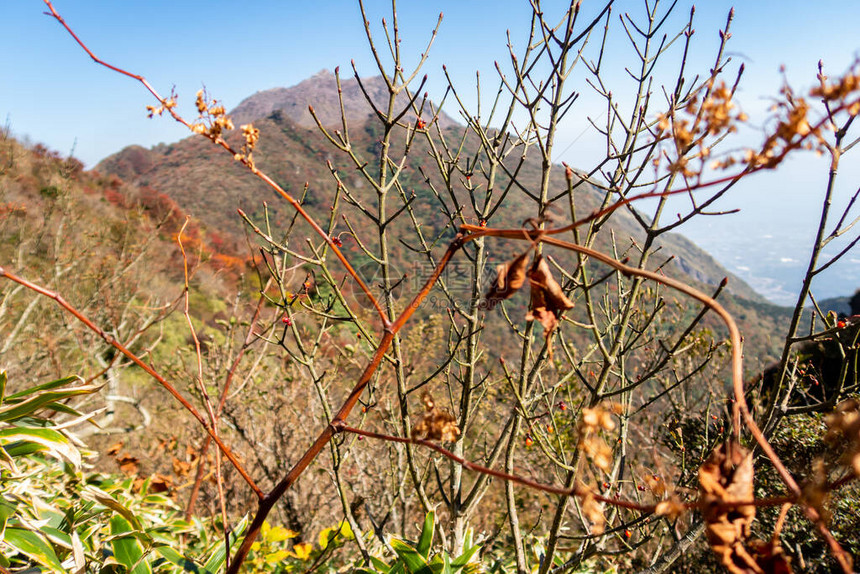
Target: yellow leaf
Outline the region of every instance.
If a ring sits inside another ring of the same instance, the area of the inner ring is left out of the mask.
[[[339,526],[339,530],[340,534],[344,539],[349,540],[354,540],[355,536],[351,528],[350,524],[346,521],[342,521]]]
[[[287,550],[281,550],[268,554],[265,558],[266,562],[270,564],[274,564],[278,563],[282,561],[290,555],[290,552]]]
[[[276,526],[271,528],[267,536],[267,540],[275,543],[294,538],[298,536],[298,533],[286,528],[280,526]]]
[[[313,548],[311,544],[307,543],[299,543],[293,547],[294,552],[294,556],[300,560],[304,560],[308,559],[310,555]]]
[[[325,549],[328,545],[330,541],[334,539],[335,535],[335,529],[331,528],[326,528],[320,532],[318,541],[321,549]]]

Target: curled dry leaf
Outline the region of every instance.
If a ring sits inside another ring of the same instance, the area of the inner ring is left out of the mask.
[[[497,275],[495,280],[486,295],[487,306],[488,310],[492,310],[499,302],[510,297],[525,284],[526,272],[529,251],[528,250],[512,261],[496,266]]]
[[[123,454],[116,457],[116,461],[119,466],[121,472],[129,476],[137,474],[139,470],[139,458],[127,454]]]
[[[825,419],[828,429],[826,440],[832,444],[844,446],[845,451],[841,462],[852,469],[856,476],[860,476],[860,402],[856,399],[848,399],[836,406],[833,413],[827,415]]]
[[[754,539],[748,542],[748,548],[757,565],[767,574],[792,574],[789,557],[784,552],[778,540],[773,540],[769,542]]]
[[[110,446],[106,451],[106,454],[110,456],[114,456],[118,455],[124,445],[124,441],[119,441]]]
[[[595,499],[593,490],[588,487],[583,487],[587,490],[580,497],[582,513],[591,524],[590,531],[592,535],[599,535],[604,532],[605,522],[602,505]]]
[[[460,433],[456,420],[452,415],[443,409],[437,408],[434,401],[430,395],[425,393],[422,399],[424,403],[426,411],[424,416],[420,422],[413,428],[411,435],[413,440],[418,439],[433,440],[447,442],[455,442]]]
[[[173,479],[169,476],[159,473],[155,473],[150,478],[150,480],[148,492],[153,493],[167,492],[173,487]]]
[[[610,412],[604,409],[602,404],[591,408],[583,408],[582,417],[577,425],[578,437],[578,446],[592,462],[596,466],[607,473],[611,470],[612,456],[612,449],[600,435],[600,430],[611,431],[616,427]]]
[[[824,522],[829,522],[832,517],[827,505],[830,500],[830,490],[828,486],[828,473],[824,460],[820,458],[813,459],[811,467],[811,472],[802,485],[802,495],[803,503],[815,509]]]
[[[702,512],[706,525],[706,534],[712,549],[717,555],[721,563],[731,572],[736,574],[753,572],[758,573],[765,572],[744,545],[750,534],[750,527],[755,515],[755,507],[751,505],[737,505],[733,503],[753,501],[753,466],[751,453],[736,443],[729,441],[715,449],[699,470],[700,499],[702,503]]]
[[[173,456],[172,465],[173,471],[178,477],[183,478],[189,474],[191,470],[193,465],[189,462],[183,461]]]
[[[673,494],[665,500],[660,501],[655,508],[655,514],[659,516],[667,516],[670,520],[674,520],[682,515],[686,512],[686,507],[677,494]]]
[[[525,317],[529,321],[538,320],[543,326],[546,339],[548,343],[552,334],[557,326],[562,312],[571,308],[575,305],[563,292],[558,282],[553,278],[549,267],[544,258],[539,254],[528,274],[531,290],[530,310]]]

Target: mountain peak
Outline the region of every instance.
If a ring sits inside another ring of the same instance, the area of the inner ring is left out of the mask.
[[[277,110],[297,125],[307,128],[314,128],[316,124],[308,109],[311,105],[323,125],[327,127],[341,126],[341,111],[335,74],[328,69],[324,69],[291,87],[285,88],[275,88],[258,92],[242,101],[230,114],[235,124],[240,125],[267,117]],[[380,75],[362,79],[360,84],[354,77],[341,79],[343,106],[348,119],[351,125],[363,125],[375,114],[367,102],[368,96],[378,108],[385,109],[388,95],[388,87]],[[439,120],[443,127],[455,125],[454,121],[444,114],[440,114]],[[405,105],[406,99],[401,98]]]

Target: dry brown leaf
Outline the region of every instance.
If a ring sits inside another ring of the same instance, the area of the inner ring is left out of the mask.
[[[750,540],[748,543],[748,548],[757,565],[767,574],[792,574],[792,570],[790,564],[790,558],[786,556],[781,546],[778,541],[774,541],[766,542],[758,540]]]
[[[750,527],[755,515],[755,507],[751,505],[733,505],[733,503],[753,500],[753,472],[752,454],[735,442],[726,442],[714,450],[699,470],[700,499],[703,505],[702,512],[706,525],[706,532],[709,543],[723,565],[734,574],[755,572],[760,573],[764,572],[744,545],[750,534]]]
[[[659,502],[655,508],[655,514],[659,516],[667,516],[670,520],[674,520],[682,515],[686,512],[686,507],[679,497],[675,494],[666,499]]]
[[[124,454],[115,458],[119,466],[120,471],[127,475],[132,475],[137,474],[139,467],[139,459],[128,454]]]
[[[545,337],[549,346],[550,338],[558,324],[560,315],[564,311],[572,308],[574,304],[563,292],[558,282],[553,278],[549,267],[544,258],[539,254],[528,274],[531,290],[530,309],[525,318],[529,321],[537,320],[543,325]]]
[[[124,441],[119,441],[110,446],[106,451],[106,454],[110,456],[114,456],[118,454],[124,445]]]
[[[526,277],[526,269],[528,261],[528,250],[512,261],[496,266],[497,275],[495,280],[486,295],[487,306],[488,310],[492,310],[499,302],[510,297],[524,285]]]
[[[149,489],[149,493],[159,493],[168,491],[172,487],[173,479],[169,476],[164,475],[160,473],[156,473],[150,478]]]
[[[845,449],[841,462],[852,469],[856,476],[860,476],[860,402],[856,399],[848,399],[836,406],[833,413],[827,415],[824,419],[829,429],[825,439],[835,446],[839,446]]]
[[[173,456],[172,465],[173,471],[176,475],[180,477],[184,477],[189,474],[192,467],[191,463],[183,461]]]
[[[589,488],[581,497],[581,506],[583,514],[591,524],[590,533],[594,535],[599,535],[604,532],[605,524],[605,518],[603,512],[602,505],[595,499],[593,491]]]
[[[426,440],[433,440],[445,442],[455,442],[460,433],[456,420],[452,415],[443,409],[437,408],[434,401],[430,395],[425,393],[422,399],[424,403],[426,411],[424,416],[420,422],[413,428],[411,435],[413,440],[420,438]]]

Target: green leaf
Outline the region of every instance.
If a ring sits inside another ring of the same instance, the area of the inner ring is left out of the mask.
[[[421,534],[416,547],[417,551],[426,559],[428,559],[434,533],[435,523],[435,511],[431,511],[426,514]]]
[[[389,574],[391,567],[384,562],[380,559],[370,555],[371,564],[372,562],[374,569],[382,574]]]
[[[448,553],[446,551],[443,555],[443,565],[442,574],[454,574]]]
[[[28,395],[33,394],[63,386],[78,381],[83,381],[79,376],[71,376],[52,381],[24,389],[5,398],[7,401],[21,398]]]
[[[57,545],[70,550],[72,549],[72,543],[71,536],[67,533],[57,528],[46,526],[42,526],[41,529],[42,534],[46,536],[47,539]]]
[[[151,574],[152,570],[148,562],[145,558],[143,546],[135,536],[135,532],[130,523],[122,516],[114,516],[110,520],[111,534],[115,536],[110,542],[116,560],[125,567],[132,574]],[[121,535],[128,532],[127,536]]]
[[[0,409],[0,422],[9,422],[34,413],[39,410],[59,401],[75,396],[91,394],[101,389],[103,385],[85,385],[81,386],[43,390],[23,401],[13,400],[31,394],[32,388],[6,398],[5,404]],[[46,384],[50,385],[59,381]],[[63,382],[69,382],[64,378]]]
[[[77,417],[83,416],[83,414],[77,410],[62,403],[58,402],[54,402],[45,406],[45,408],[50,409],[57,412],[71,415]]]
[[[458,570],[466,566],[469,562],[472,557],[480,548],[480,543],[471,547],[464,545],[464,549],[462,554],[451,562],[451,566],[456,570]]]
[[[9,500],[4,497],[0,496],[0,540],[2,540],[8,519],[16,513],[17,504],[13,501]]]
[[[220,570],[226,559],[227,546],[223,541],[216,549],[211,556],[202,567],[211,574],[215,574]],[[248,524],[248,517],[246,516],[238,523],[237,523],[230,533],[229,538],[229,544],[231,548],[239,537],[243,534]]]
[[[106,492],[92,485],[87,485],[81,491],[81,497],[85,500],[94,501],[107,507],[121,515],[132,525],[137,529],[142,529],[138,519],[131,510],[117,501],[116,499]]]
[[[192,560],[182,555],[178,552],[167,546],[156,547],[155,551],[163,558],[172,564],[182,568],[184,571],[197,573],[200,572],[200,567],[195,564]]]
[[[392,539],[390,542],[391,546],[405,565],[408,571],[412,574],[432,574],[433,571],[425,558],[417,550],[407,543],[398,539]]]
[[[7,376],[6,371],[0,371],[0,405],[1,407],[5,399],[5,392],[7,381]]]
[[[11,428],[0,429],[0,446],[9,451],[8,447],[18,442],[35,444],[40,446],[54,457],[67,460],[79,469],[81,462],[81,456],[78,450],[64,434],[49,428],[23,428],[13,427]]]
[[[29,557],[50,570],[54,572],[66,572],[62,566],[52,547],[41,537],[37,534],[31,531],[23,529],[10,527],[6,529],[3,542],[19,552]]]
[[[463,550],[460,556],[451,561],[451,567],[455,572],[467,566],[470,560],[481,547],[481,544],[473,544],[473,533],[471,529],[468,529],[464,537]]]

